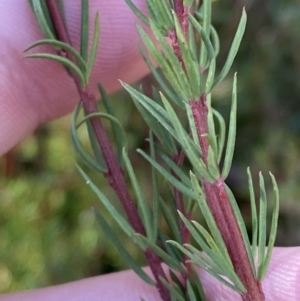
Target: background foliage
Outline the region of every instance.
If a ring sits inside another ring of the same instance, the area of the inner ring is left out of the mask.
[[[0,179],[0,293],[26,289],[60,283],[127,268],[114,249],[101,232],[90,208],[94,206],[101,210],[100,204],[92,192],[85,184],[74,165],[75,156],[69,139],[70,117],[65,117],[40,129],[0,161],[1,172]],[[274,172],[279,185],[282,199],[277,244],[283,246],[300,244],[299,220],[300,210],[299,197],[300,164],[299,160],[300,148],[300,56],[299,52],[300,38],[297,33],[300,14],[300,8],[295,0],[285,1],[219,1],[215,2],[213,19],[221,39],[221,52],[218,59],[223,63],[225,59],[240,16],[242,5],[248,6],[248,23],[243,41],[232,70],[239,73],[239,95],[237,143],[233,168],[227,182],[235,192],[245,217],[250,216],[246,174],[246,167],[251,166],[254,176],[258,170]],[[148,131],[127,95],[119,92],[114,97],[115,109],[126,131],[133,165],[139,166],[138,176],[148,191],[147,164],[133,151],[138,147],[144,149],[148,147],[145,141]],[[229,108],[232,76],[228,76],[228,81],[225,80],[215,92],[214,103],[227,115]],[[102,187],[106,187],[105,180],[89,172],[89,176]],[[136,258],[141,255],[128,241],[123,241],[125,245]],[[150,76],[141,81],[147,88],[152,84]],[[110,196],[112,201],[115,197],[108,188],[102,188]],[[104,216],[110,221],[109,214]]]

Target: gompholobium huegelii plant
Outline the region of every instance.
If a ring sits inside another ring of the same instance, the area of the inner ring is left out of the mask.
[[[270,174],[274,192],[274,207],[268,244],[266,249],[267,229],[266,225],[267,201],[263,175],[259,174],[260,195],[258,212],[256,205],[251,173],[247,169],[252,216],[252,239],[250,243],[245,225],[234,196],[225,181],[230,171],[235,146],[237,103],[237,74],[232,78],[232,95],[231,108],[227,130],[224,119],[213,107],[212,92],[224,79],[228,73],[239,48],[246,25],[246,11],[242,10],[240,21],[224,65],[216,75],[216,58],[220,47],[217,33],[211,23],[212,0],[197,1],[189,0],[147,0],[148,14],[143,14],[131,0],[125,0],[144,25],[136,27],[144,44],[139,50],[160,88],[153,87],[151,98],[143,92],[143,88],[135,89],[122,81],[123,88],[130,94],[135,105],[149,127],[149,137],[150,151],[136,150],[150,163],[151,171],[152,199],[147,199],[140,186],[126,149],[126,134],[116,116],[115,111],[103,87],[99,83],[99,88],[105,108],[104,112],[99,111],[95,98],[88,87],[89,79],[98,49],[100,29],[98,13],[95,18],[91,47],[88,47],[89,35],[89,15],[88,0],[82,0],[81,43],[79,51],[73,48],[65,25],[63,1],[55,0],[29,0],[30,4],[46,38],[33,44],[26,51],[41,45],[53,45],[55,54],[45,53],[28,54],[27,58],[45,58],[61,63],[74,81],[79,94],[79,103],[73,114],[71,136],[75,150],[85,165],[104,175],[115,192],[125,212],[125,218],[110,202],[102,191],[90,180],[85,172],[77,165],[80,173],[126,235],[140,247],[153,274],[153,278],[146,274],[127,251],[100,212],[94,211],[102,228],[131,268],[145,281],[158,289],[161,299],[165,301],[176,300],[205,300],[205,291],[198,276],[196,268],[201,267],[224,284],[239,293],[243,301],[261,301],[265,299],[261,284],[269,263],[276,234],[279,205],[279,194],[274,176]],[[93,153],[92,157],[82,146],[76,130],[84,124],[86,126]],[[206,222],[205,226],[193,220],[196,208],[200,208]],[[114,139],[109,138],[102,119],[108,119],[112,126]],[[159,184],[162,178],[167,183],[162,190]],[[150,37],[145,30],[148,25],[153,33]],[[86,117],[78,121],[82,109]],[[189,166],[189,172],[185,172],[184,166]],[[115,153],[112,142],[117,146]],[[167,224],[168,230],[160,224]]]

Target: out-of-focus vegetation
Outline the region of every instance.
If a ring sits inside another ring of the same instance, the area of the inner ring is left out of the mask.
[[[43,127],[0,161],[1,170],[0,183],[0,292],[8,292],[60,283],[126,268],[126,264],[120,258],[95,221],[91,207],[96,207],[101,210],[100,204],[78,173],[74,164],[76,160],[69,138],[70,116]],[[299,225],[300,205],[300,140],[300,36],[298,32],[300,16],[300,8],[296,1],[215,1],[214,18],[221,40],[221,52],[219,58],[219,67],[223,64],[243,6],[248,7],[248,24],[241,48],[231,72],[238,71],[239,102],[238,119],[238,133],[234,167],[229,179],[229,184],[237,194],[245,219],[249,214],[246,167],[251,166],[254,175],[260,170],[266,173],[270,170],[274,173],[280,186],[281,198],[281,212],[277,245],[298,245],[300,241]],[[138,175],[142,185],[147,189],[148,165],[133,152],[136,147],[147,148],[145,141],[148,131],[127,95],[119,93],[114,96],[115,109],[126,131],[133,163],[138,168]],[[229,75],[214,95],[214,103],[224,114],[228,114],[232,81]],[[117,201],[103,178],[87,170],[94,181],[110,196],[112,201]],[[129,241],[122,241],[134,256],[141,257]],[[149,86],[149,76],[144,82]],[[83,137],[83,142],[88,142],[87,137]],[[112,222],[107,214],[108,222]]]

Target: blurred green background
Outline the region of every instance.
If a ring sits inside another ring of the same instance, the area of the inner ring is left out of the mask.
[[[103,213],[112,226],[112,221],[78,173],[74,164],[76,160],[69,138],[70,115],[41,128],[14,150],[0,160],[0,293],[28,289],[66,282],[86,277],[115,271],[126,268],[126,264],[120,259],[114,248],[104,235],[95,220],[91,207],[95,207]],[[248,13],[248,23],[244,39],[231,73],[213,94],[213,104],[228,117],[233,72],[238,70],[238,126],[237,141],[234,164],[228,182],[235,192],[245,217],[249,221],[249,208],[246,173],[246,168],[250,165],[254,176],[261,170],[266,176],[269,170],[274,173],[280,186],[281,200],[281,211],[277,245],[290,246],[300,244],[300,144],[300,37],[299,33],[300,7],[297,1],[258,1],[215,1],[213,18],[221,40],[221,51],[218,61],[220,67],[224,62],[241,13],[241,8],[246,5]],[[147,164],[133,152],[135,148],[146,148],[147,128],[136,111],[127,95],[120,92],[112,97],[117,114],[127,132],[132,162],[136,166],[141,185],[148,191]],[[95,183],[116,203],[115,197],[102,177],[86,170]],[[137,249],[127,240],[123,239],[123,244],[143,264],[143,259]],[[141,82],[149,86],[151,82],[151,75]],[[87,137],[83,137],[83,142],[88,143]]]

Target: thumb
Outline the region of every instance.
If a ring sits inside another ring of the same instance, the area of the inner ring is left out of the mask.
[[[0,2],[0,18],[2,24],[0,28],[0,56],[1,60],[0,99],[0,155],[7,151],[29,134],[40,124],[61,116],[71,111],[78,101],[78,95],[73,82],[59,63],[38,59],[33,60],[25,59],[23,52],[29,45],[43,37],[27,0],[18,0],[12,1],[4,0]],[[90,27],[92,31],[96,11],[99,11],[101,27],[99,48],[94,69],[91,76],[90,87],[97,96],[96,87],[97,82],[101,82],[109,93],[119,88],[118,78],[128,82],[136,81],[147,73],[147,68],[140,56],[137,46],[140,42],[135,26],[138,20],[123,0],[102,1],[90,0]],[[65,0],[65,7],[66,21],[70,36],[75,48],[79,49],[81,3],[77,1]],[[146,9],[145,1],[136,1],[136,5],[142,10]]]

